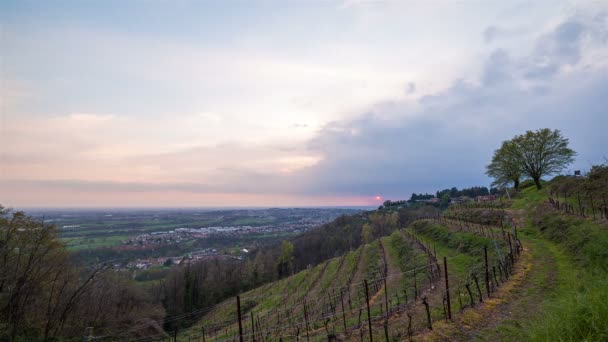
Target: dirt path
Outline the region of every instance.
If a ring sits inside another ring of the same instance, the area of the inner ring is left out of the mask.
[[[501,289],[495,297],[486,301],[478,314],[483,317],[479,324],[475,324],[476,328],[468,332],[468,337],[483,341],[500,341],[502,329],[521,329],[521,322],[527,321],[531,317],[541,315],[541,305],[545,296],[551,291],[555,284],[557,268],[556,258],[543,241],[526,240],[525,255],[517,266],[518,270],[514,278]]]

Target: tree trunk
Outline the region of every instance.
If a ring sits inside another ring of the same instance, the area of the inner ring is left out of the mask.
[[[534,177],[533,179],[536,185],[538,191],[539,190],[542,188],[540,181],[540,178],[538,177]]]
[[[520,182],[518,177],[517,179],[513,179],[514,185],[514,189],[518,190]]]

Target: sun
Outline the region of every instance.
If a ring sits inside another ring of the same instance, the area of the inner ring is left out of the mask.
[[[382,197],[380,196],[376,196],[375,195],[374,200],[379,201],[381,201]]]

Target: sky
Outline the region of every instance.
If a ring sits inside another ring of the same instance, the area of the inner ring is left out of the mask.
[[[387,199],[407,199],[412,192],[432,192],[449,187],[489,186],[492,180],[483,173],[495,149],[512,136],[545,127],[561,130],[579,156],[565,173],[606,162],[608,141],[608,2],[598,1],[189,1],[8,1],[0,4],[0,205],[17,208],[57,207],[341,206],[374,205]]]

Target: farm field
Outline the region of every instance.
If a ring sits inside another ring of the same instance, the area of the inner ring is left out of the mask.
[[[123,268],[143,262],[146,266],[156,258],[170,257],[177,260],[194,252],[205,250],[208,256],[224,254],[240,257],[244,254],[242,250],[288,238],[332,220],[341,215],[357,213],[361,209],[335,208],[270,208],[266,209],[95,209],[69,210],[51,209],[27,211],[32,215],[57,226],[59,233],[59,240],[65,244],[68,250],[76,253],[75,261],[86,264],[106,260],[120,259],[117,267]]]
[[[86,245],[90,243],[94,247],[98,245],[112,245],[116,242],[111,238],[158,232],[166,232],[180,228],[233,227],[249,226],[253,227],[274,226],[282,226],[284,231],[302,230],[328,222],[340,215],[351,214],[360,211],[359,209],[323,208],[289,208],[284,209],[219,209],[215,210],[201,209],[99,209],[65,210],[57,209],[35,210],[28,210],[29,214],[43,219],[48,223],[54,223],[60,230],[62,240],[70,242],[70,245]]]

